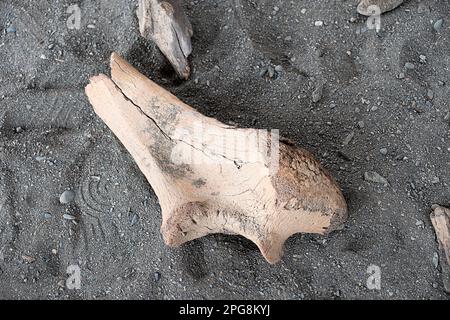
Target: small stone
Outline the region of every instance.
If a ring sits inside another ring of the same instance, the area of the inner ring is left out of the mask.
[[[157,272],[154,273],[154,279],[157,283],[161,278],[161,273],[157,271]]]
[[[320,101],[322,97],[323,93],[323,85],[318,85],[314,91],[313,91],[312,95],[312,99],[314,103],[316,103]]]
[[[279,73],[283,71],[283,67],[281,65],[277,65],[276,67],[275,65],[275,71]]]
[[[434,92],[430,89],[428,89],[427,92],[427,96],[430,101],[434,99]]]
[[[63,217],[66,221],[67,220],[72,221],[77,219],[73,216],[68,214],[64,214]]]
[[[22,259],[27,263],[29,264],[35,262],[36,260],[35,258],[27,255],[22,255]]]
[[[36,156],[35,160],[39,162],[42,162],[46,160],[46,157],[40,156]]]
[[[417,220],[415,224],[417,227],[423,228],[424,226],[424,222],[421,220]]]
[[[398,74],[397,78],[400,79],[404,79],[405,78],[405,74],[402,72]]]
[[[359,121],[358,123],[358,127],[361,129],[362,129],[366,126],[365,125],[364,121]]]
[[[323,26],[323,21],[315,21],[314,25],[319,27],[322,26]]]
[[[17,31],[15,27],[11,26],[9,26],[8,28],[7,26],[6,32],[9,33],[16,33],[16,31]]]
[[[444,120],[446,121],[450,120],[450,112],[449,112],[444,116]]]
[[[435,268],[437,269],[439,265],[439,256],[437,252],[434,252],[433,255],[432,259],[432,263],[434,267]]]
[[[15,130],[16,133],[20,133],[23,132],[23,128],[21,127],[16,127]]]
[[[49,49],[47,50],[52,50],[53,49],[55,45],[52,43],[50,44],[49,44],[47,48]]]
[[[426,56],[424,55],[420,55],[419,58],[421,63],[426,63]]]
[[[307,10],[304,8],[302,10],[301,8],[301,13],[304,14],[305,14]]]
[[[268,66],[267,71],[267,75],[268,73],[269,78],[273,78],[275,74],[275,70],[272,66]]]
[[[286,41],[291,41],[292,39],[292,37],[291,36],[287,36],[283,39]]]
[[[44,219],[50,219],[52,216],[52,214],[48,212],[44,212],[41,214]]]
[[[91,29],[95,29],[96,27],[96,26],[92,24],[88,24],[90,25],[87,25],[87,28]]]
[[[364,173],[364,179],[367,181],[382,184],[386,186],[388,183],[387,179],[383,177],[379,174],[378,173],[373,171],[369,171]]]
[[[380,152],[382,155],[386,155],[388,152],[387,148],[382,148],[381,147]]]
[[[433,177],[432,181],[430,182],[433,184],[438,184],[440,181],[439,177]]]
[[[67,204],[71,202],[75,199],[75,194],[74,192],[70,190],[66,190],[61,194],[60,199],[59,198],[61,204]]]
[[[139,216],[136,214],[135,213],[132,217],[130,224],[132,226],[134,226],[139,220]]]
[[[352,130],[352,132],[346,136],[342,143],[345,146],[349,144],[354,137],[355,134]]]
[[[413,63],[409,62],[408,62],[404,64],[405,68],[411,70],[415,68],[415,65]]]
[[[268,68],[266,67],[262,67],[259,73],[259,74],[260,77],[264,77],[266,74],[268,70]]]
[[[433,27],[436,32],[440,32],[442,28],[443,24],[443,19],[440,19],[436,21],[433,25]]]

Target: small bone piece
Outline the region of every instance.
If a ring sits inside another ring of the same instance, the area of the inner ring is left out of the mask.
[[[436,206],[430,216],[436,235],[439,244],[440,256],[440,263],[441,267],[444,286],[445,290],[450,294],[450,209],[440,206]]]
[[[191,39],[193,33],[193,29],[178,0],[139,0],[139,6],[137,10],[137,14],[140,32],[143,37],[154,41],[161,51],[171,63],[178,75],[182,78],[187,79],[190,73],[190,67],[187,58],[192,52]]]
[[[377,13],[374,11],[372,6],[375,6],[379,8],[379,14],[380,14],[393,10],[404,2],[404,0],[362,0],[359,4],[357,8],[358,13],[363,14],[361,15],[371,16],[375,14]]]
[[[88,98],[98,116],[104,121],[128,150],[153,188],[159,200],[162,212],[162,222],[161,231],[165,242],[170,246],[178,246],[188,241],[213,233],[239,234],[253,241],[269,263],[280,261],[285,240],[297,232],[325,234],[339,228],[347,218],[347,206],[339,187],[334,180],[309,152],[278,140],[276,133],[263,130],[234,128],[201,114],[141,74],[114,52],[111,58],[111,79],[103,74],[91,78],[90,83],[86,88]]]

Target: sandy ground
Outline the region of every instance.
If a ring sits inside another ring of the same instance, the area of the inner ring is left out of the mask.
[[[411,0],[381,17],[382,28],[379,34],[366,28],[366,19],[356,13],[356,1],[203,0],[183,2],[194,29],[191,79],[181,83],[155,46],[139,37],[134,11],[137,1],[121,0],[96,1],[92,0],[1,0],[0,9],[0,298],[55,299],[104,298],[165,299],[169,298],[280,299],[446,299],[436,255],[438,248],[429,217],[431,204],[450,205],[450,2],[445,0]],[[107,71],[110,52],[118,51],[145,74],[203,113],[242,127],[279,128],[281,134],[313,152],[338,180],[348,201],[350,217],[344,229],[327,236],[297,235],[288,240],[283,261],[273,267],[264,260],[254,244],[241,237],[213,235],[192,242],[179,249],[166,248],[159,233],[161,218],[157,197],[125,149],[92,111],[83,90],[90,76]],[[81,30],[68,30],[66,8],[76,2],[81,10]],[[69,265],[80,266],[81,290],[64,288]],[[381,290],[369,290],[366,285],[370,264],[381,268]],[[389,180],[387,185],[364,180],[364,173],[373,171]],[[76,199],[66,206],[58,202],[62,191],[74,190]],[[279,66],[272,80],[261,76],[268,66]],[[438,33],[432,25],[442,17],[444,23]]]

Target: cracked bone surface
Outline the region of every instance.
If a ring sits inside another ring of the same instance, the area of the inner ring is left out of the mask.
[[[113,53],[111,59],[111,79],[103,74],[93,77],[86,89],[87,96],[95,111],[128,150],[151,185],[159,200],[162,212],[161,232],[167,245],[178,246],[188,241],[213,233],[237,234],[246,237],[256,244],[268,262],[275,263],[281,259],[285,239],[296,233],[309,233],[326,234],[342,226],[347,217],[347,206],[339,187],[335,181],[309,152],[278,140],[276,132],[252,129],[241,129],[226,125],[212,118],[204,116],[141,74],[117,54]]]
[[[139,22],[139,27],[141,35],[145,38],[154,41],[161,51],[166,57],[172,65],[177,73],[182,78],[187,79],[190,73],[190,69],[187,58],[192,52],[191,38],[193,34],[193,30],[191,25],[180,4],[180,0],[139,0],[139,5],[137,11],[137,15]]]

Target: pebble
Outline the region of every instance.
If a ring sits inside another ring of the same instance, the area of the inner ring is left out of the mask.
[[[266,67],[262,67],[259,73],[260,78],[261,77],[264,77],[268,70],[268,68]]]
[[[292,37],[291,36],[287,36],[283,39],[286,41],[291,41],[292,39]]]
[[[441,19],[437,20],[434,24],[433,27],[436,32],[440,32],[441,28],[442,30],[443,23],[443,19]]]
[[[402,72],[398,74],[397,78],[400,79],[404,79],[405,78],[405,74]]]
[[[269,77],[269,78],[273,78],[275,74],[275,69],[271,66],[270,65],[267,69],[267,73]]]
[[[318,85],[314,91],[313,90],[312,96],[313,102],[316,103],[320,101],[322,97],[323,91],[323,87],[322,85]]]
[[[315,21],[315,26],[323,26],[323,21]]]
[[[427,94],[427,96],[429,100],[433,100],[434,98],[434,92],[430,89],[428,89]]]
[[[342,143],[345,146],[349,144],[354,137],[355,134],[352,130],[352,132],[346,136]]]
[[[439,265],[439,256],[437,252],[434,252],[433,255],[432,262],[434,267],[437,269]]]
[[[449,112],[444,116],[444,120],[446,121],[450,120],[450,112]]]
[[[281,65],[277,65],[276,67],[275,65],[275,71],[280,73],[281,72],[283,71],[283,67]]]
[[[415,68],[415,65],[413,63],[409,62],[407,62],[406,64],[405,62],[405,67],[406,69],[410,69],[411,70]]]
[[[358,123],[358,127],[361,129],[362,129],[366,126],[365,125],[364,121],[359,121]]]
[[[29,264],[35,262],[36,260],[35,258],[27,255],[22,255],[22,259],[27,263]]]
[[[419,58],[421,63],[426,63],[426,59],[427,60],[425,55],[420,55]]]
[[[59,200],[61,204],[67,204],[71,202],[75,199],[75,194],[74,192],[70,190],[65,190],[61,195]]]
[[[11,26],[9,26],[8,28],[7,26],[6,32],[9,33],[16,33],[16,31],[17,31],[15,27]]]
[[[387,148],[382,148],[381,147],[380,152],[382,155],[386,155],[388,152]]]
[[[43,218],[46,219],[50,219],[52,216],[52,214],[48,212],[43,212],[42,215]]]
[[[65,220],[75,220],[77,219],[73,216],[68,214],[64,214],[63,217]]]
[[[415,224],[417,227],[423,228],[424,226],[424,222],[421,220],[417,220]]]
[[[367,181],[381,184],[386,185],[388,185],[388,180],[376,172],[372,171],[370,171],[364,173],[364,179]]]
[[[139,218],[140,217],[136,214],[134,214],[131,220],[131,226],[133,226],[138,222]]]
[[[432,181],[430,182],[433,184],[438,184],[440,181],[439,177],[433,177]]]
[[[159,272],[155,272],[154,275],[154,279],[157,283],[161,278],[161,273]]]

